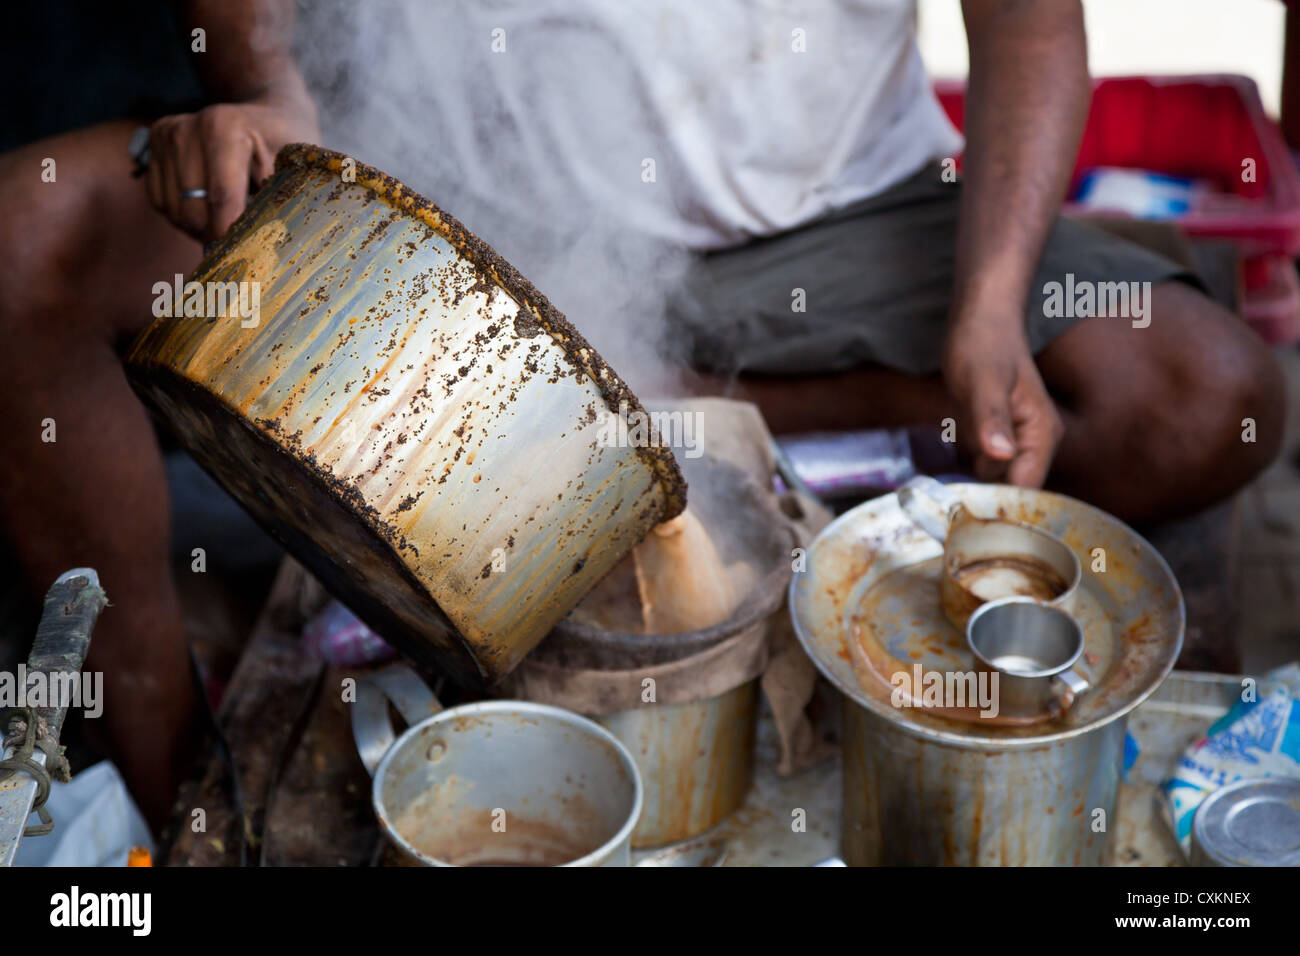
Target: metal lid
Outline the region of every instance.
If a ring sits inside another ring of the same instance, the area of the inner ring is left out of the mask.
[[[1181,592],[1166,563],[1150,544],[1120,520],[1078,500],[1050,492],[993,484],[952,484],[947,488],[979,517],[997,517],[1035,526],[1060,537],[1077,555],[1084,571],[1073,613],[1085,632],[1085,649],[1080,665],[1093,687],[1061,718],[1020,727],[977,718],[959,719],[939,710],[893,704],[891,680],[915,673],[965,674],[976,667],[964,638],[944,617],[938,594],[943,547],[902,512],[894,493],[870,500],[835,519],[808,547],[806,570],[796,572],[790,586],[790,611],[798,638],[822,674],[852,701],[910,734],[955,747],[987,751],[1028,748],[1090,732],[1127,714],[1157,688],[1177,659],[1185,625]]]
[[[1196,812],[1192,828],[1192,861],[1198,865],[1239,866],[1300,866],[1300,779],[1262,778],[1239,781],[1221,788],[1205,799]]]

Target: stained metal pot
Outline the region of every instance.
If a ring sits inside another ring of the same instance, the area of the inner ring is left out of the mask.
[[[630,838],[641,811],[644,790],[636,766],[626,748],[610,733],[589,720],[559,708],[521,701],[492,701],[467,704],[444,710],[414,672],[400,664],[361,678],[352,711],[353,730],[362,760],[373,776],[372,797],[376,815],[386,835],[411,861],[430,866],[500,865],[627,866],[630,862]],[[410,727],[396,738],[387,712],[391,700]]]
[[[865,659],[875,668],[917,665],[932,671],[961,673],[975,666],[969,649],[944,615],[939,596],[943,547],[906,517],[893,494],[872,500],[836,519],[810,545],[807,570],[796,574],[790,588],[791,613],[799,639],[822,673],[843,693],[844,760],[841,855],[849,865],[1095,865],[1104,862],[1114,820],[1128,714],[1156,689],[1172,667],[1181,646],[1184,618],[1181,594],[1165,562],[1141,537],[1110,515],[1063,495],[996,485],[949,486],[975,512],[1035,525],[1065,541],[1086,570],[1074,605],[1087,648],[1080,663],[1094,687],[1057,720],[1026,726],[891,704],[891,685],[860,666]]]
[[[752,785],[760,684],[755,678],[707,698],[671,703],[642,704],[632,709],[589,716],[612,732],[633,754],[645,784],[645,806],[632,841],[633,848],[657,847],[692,838],[716,826],[742,805]],[[742,539],[729,542],[733,550],[722,555],[729,562],[744,553],[761,577],[730,619],[710,628],[678,634],[654,635],[600,629],[570,614],[532,655],[539,661],[581,669],[632,671],[686,660],[745,634],[765,641],[768,618],[780,608],[790,576],[790,554],[795,542],[791,530],[769,513],[764,493],[736,469],[711,461],[683,463],[693,484],[704,480],[692,468],[710,468],[710,486],[732,489],[718,499],[727,501],[735,514],[756,516]]]
[[[658,847],[695,837],[718,825],[740,807],[752,786],[759,692],[757,680],[751,680],[717,697],[698,701],[657,706],[594,717],[630,750],[646,783],[646,798],[643,813],[631,843],[635,848]]]
[[[843,708],[843,759],[842,856],[848,865],[1101,865],[1105,860],[1108,835],[1113,826],[1127,717],[1118,718],[1087,734],[1037,741],[1034,746],[1011,748],[996,745],[980,748],[948,745],[900,730],[900,725],[846,699]],[[1104,824],[1105,829],[1094,829],[1094,821]]]
[[[621,380],[537,290],[457,221],[389,176],[325,149],[291,145],[279,153],[275,173],[190,278],[200,293],[228,282],[257,292],[258,314],[160,316],[135,342],[126,362],[133,386],[198,461],[339,598],[406,654],[469,684],[492,682],[508,672],[650,528],[682,511],[686,490],[671,454],[662,447],[617,447],[601,438],[609,417],[642,409]],[[192,312],[206,312],[201,293]]]

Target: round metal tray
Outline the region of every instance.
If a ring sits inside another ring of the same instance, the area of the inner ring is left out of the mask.
[[[1181,646],[1185,619],[1181,592],[1166,563],[1151,545],[1121,521],[1087,504],[1059,494],[1002,485],[958,484],[947,486],[978,516],[1004,518],[1038,526],[1062,538],[1077,555],[1084,570],[1076,612],[1085,632],[1085,653],[1081,663],[1094,687],[1061,719],[1025,726],[990,726],[988,722],[956,720],[917,707],[895,707],[890,699],[893,688],[880,669],[861,666],[866,657],[910,674],[917,663],[926,671],[972,671],[976,665],[962,635],[944,619],[938,598],[943,546],[906,518],[893,493],[864,503],[828,525],[809,547],[807,571],[795,574],[790,586],[790,610],[799,639],[822,673],[849,699],[923,737],[975,749],[1027,747],[1083,733],[1128,712],[1153,692],[1173,666]],[[855,650],[848,642],[862,640]]]

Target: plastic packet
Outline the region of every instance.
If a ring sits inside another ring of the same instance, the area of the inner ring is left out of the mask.
[[[1185,750],[1161,788],[1167,818],[1185,854],[1189,853],[1193,818],[1198,807],[1216,789],[1242,779],[1277,777],[1300,778],[1300,664],[1290,663],[1269,673],[1253,687],[1243,689],[1242,698],[1199,739]]]

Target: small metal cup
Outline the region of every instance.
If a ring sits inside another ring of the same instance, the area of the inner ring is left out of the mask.
[[[1008,716],[1055,717],[1067,711],[1090,686],[1088,681],[1075,667],[1084,649],[1084,637],[1081,627],[1073,617],[1055,606],[1026,597],[1009,597],[985,603],[970,616],[966,631],[967,641],[980,669],[998,675],[999,712]]]
[[[986,601],[1016,595],[1027,596],[1015,587],[1016,567],[1058,577],[1060,586],[1056,593],[1039,599],[1069,612],[1082,578],[1082,568],[1073,550],[1058,537],[1035,526],[1004,519],[986,519],[972,515],[957,496],[933,478],[918,475],[897,490],[898,505],[912,522],[945,546],[940,589],[941,605],[946,618],[959,631],[965,631],[971,614]],[[980,586],[969,584],[968,572],[982,567]],[[1011,578],[1006,577],[1009,565]]]
[[[626,747],[606,729],[583,717],[557,707],[521,701],[484,701],[444,710],[420,678],[405,665],[395,665],[360,679],[352,714],[353,731],[362,761],[373,776],[372,801],[384,834],[412,861],[429,866],[497,865],[630,866],[630,840],[643,806],[643,787],[635,762]],[[391,701],[410,727],[397,739],[387,709]]]

